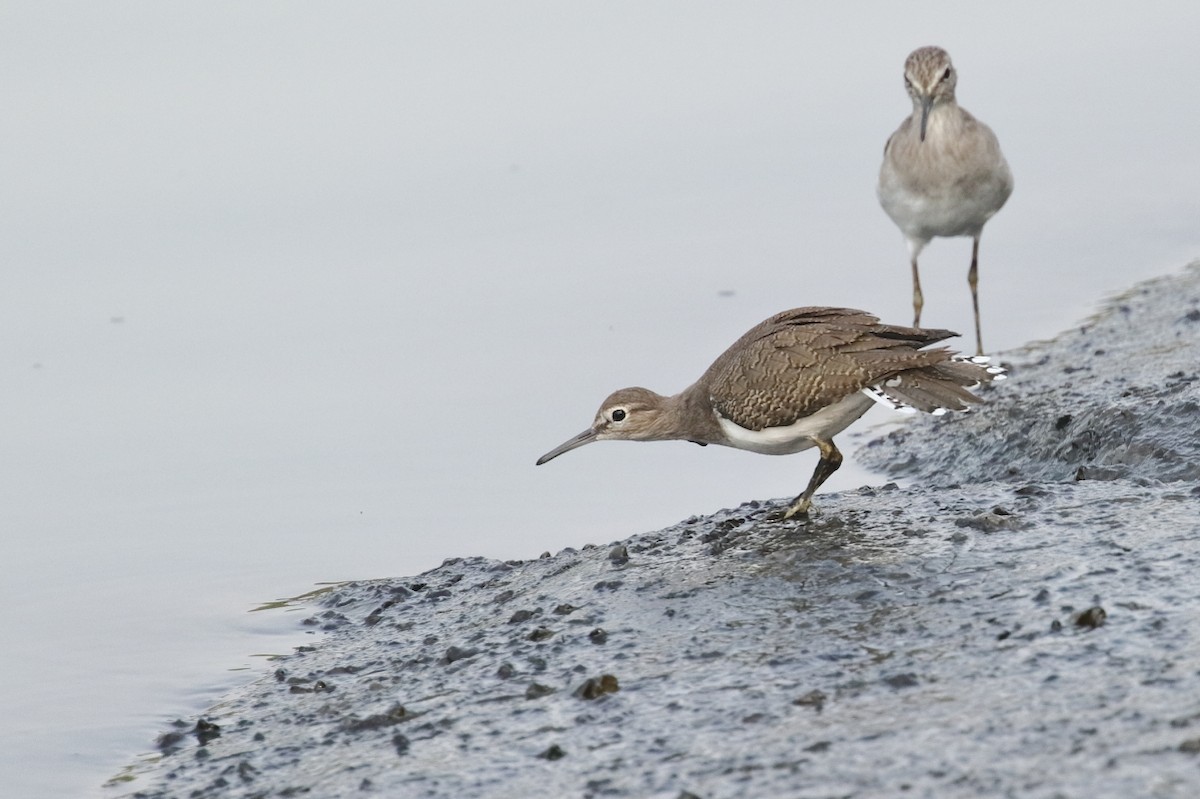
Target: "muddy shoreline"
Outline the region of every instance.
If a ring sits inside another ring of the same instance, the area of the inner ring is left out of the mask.
[[[525,562],[458,558],[417,577],[346,584],[327,594],[308,623],[328,634],[275,663],[275,671],[225,697],[202,716],[163,733],[160,756],[105,793],[138,797],[402,796],[407,797],[874,797],[878,796],[1191,797],[1200,792],[1200,381],[1200,265],[1135,286],[1078,328],[1003,356],[1012,377],[986,390],[987,405],[972,414],[913,420],[853,454],[904,483],[820,496],[810,523],[767,520],[788,498],[745,505],[603,546],[588,546]]]

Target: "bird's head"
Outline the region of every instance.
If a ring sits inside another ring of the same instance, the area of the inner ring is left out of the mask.
[[[644,388],[635,387],[618,390],[605,399],[597,413],[591,427],[561,444],[537,460],[538,466],[566,452],[594,441],[607,440],[633,440],[642,441],[667,440],[679,437],[671,432],[667,408],[668,398]]]
[[[921,109],[920,138],[924,141],[930,111],[939,104],[954,101],[957,78],[957,73],[947,52],[941,48],[931,46],[917,49],[908,56],[905,65],[904,77],[906,90],[913,101],[914,107]]]

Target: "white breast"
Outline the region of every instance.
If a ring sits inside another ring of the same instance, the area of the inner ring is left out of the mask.
[[[828,439],[840,432],[864,414],[874,403],[874,399],[857,392],[787,426],[766,428],[760,431],[753,431],[742,427],[718,414],[718,422],[727,439],[725,445],[762,454],[780,455],[796,453],[815,446],[814,437]]]

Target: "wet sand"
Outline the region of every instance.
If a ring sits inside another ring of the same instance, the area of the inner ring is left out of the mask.
[[[381,796],[428,797],[637,797],[1114,796],[1192,797],[1200,792],[1200,412],[1200,263],[1178,274],[1137,285],[1075,330],[1002,356],[1012,377],[984,391],[989,404],[969,414],[913,420],[853,454],[905,483],[819,496],[810,523],[769,520],[790,498],[757,502],[603,546],[586,546],[528,562],[454,559],[418,577],[346,584],[326,594],[309,622],[329,634],[273,664],[278,668],[162,736],[160,757],[107,792],[138,797]]]

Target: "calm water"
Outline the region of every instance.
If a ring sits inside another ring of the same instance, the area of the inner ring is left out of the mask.
[[[607,392],[624,384],[679,391],[745,329],[773,312],[801,304],[852,304],[904,323],[912,312],[904,243],[873,197],[883,141],[909,110],[900,68],[912,47],[938,42],[956,57],[961,103],[996,129],[1016,176],[1015,194],[984,235],[981,266],[985,342],[994,350],[1049,336],[1085,315],[1102,296],[1200,256],[1199,5],[1175,2],[1133,12],[1121,4],[1011,4],[984,16],[954,3],[814,10],[799,4],[473,4],[107,3],[11,4],[0,10],[0,78],[4,92],[0,323],[0,523],[4,567],[0,711],[0,783],[11,796],[94,795],[175,716],[196,713],[223,690],[264,668],[261,657],[301,642],[296,613],[247,611],[326,581],[415,573],[456,554],[517,558],[625,536],[750,499],[795,495],[809,477],[815,454],[783,459],[683,444],[598,444],[536,469],[535,457],[584,427]],[[969,331],[968,240],[935,240],[922,260],[928,324]],[[853,454],[826,491],[877,479],[853,466]],[[875,410],[859,428],[888,419]]]

